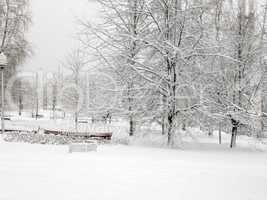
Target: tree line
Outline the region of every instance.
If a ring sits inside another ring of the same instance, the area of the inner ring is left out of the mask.
[[[157,122],[162,126],[162,133],[167,135],[169,145],[173,145],[175,136],[179,133],[179,129],[198,125],[207,129],[222,129],[226,127],[231,130],[231,147],[235,146],[237,134],[242,131],[248,132],[250,130],[257,137],[262,136],[264,131],[266,112],[266,30],[266,2],[247,0],[142,0],[97,0],[101,7],[101,19],[97,24],[87,19],[80,20],[81,29],[79,38],[88,55],[95,58],[94,62],[111,75],[123,89],[123,96],[120,103],[129,124],[129,135],[134,135],[137,124],[144,121]]]

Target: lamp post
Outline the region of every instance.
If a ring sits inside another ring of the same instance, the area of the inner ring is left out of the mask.
[[[4,127],[4,68],[8,65],[7,58],[3,52],[1,52],[0,55],[0,60],[1,76],[1,123],[2,133],[3,135],[5,130]]]

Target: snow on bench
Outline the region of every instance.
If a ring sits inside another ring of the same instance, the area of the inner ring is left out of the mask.
[[[78,152],[86,152],[97,151],[97,143],[95,142],[91,142],[89,143],[75,143],[69,144],[69,153]]]

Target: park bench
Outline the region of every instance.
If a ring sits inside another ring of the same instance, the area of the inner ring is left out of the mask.
[[[94,132],[96,133],[90,132],[73,132],[69,131],[55,130],[49,130],[45,129],[44,132],[44,134],[49,134],[65,136],[77,138],[91,139],[100,140],[111,140],[112,136],[112,133],[110,132]]]

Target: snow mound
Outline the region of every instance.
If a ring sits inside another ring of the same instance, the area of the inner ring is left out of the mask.
[[[45,144],[62,145],[68,144],[70,143],[70,139],[68,137],[52,135],[37,134],[31,133],[24,133],[12,132],[8,132],[10,133],[6,133],[3,137],[3,140],[7,142],[19,142],[35,144]]]

